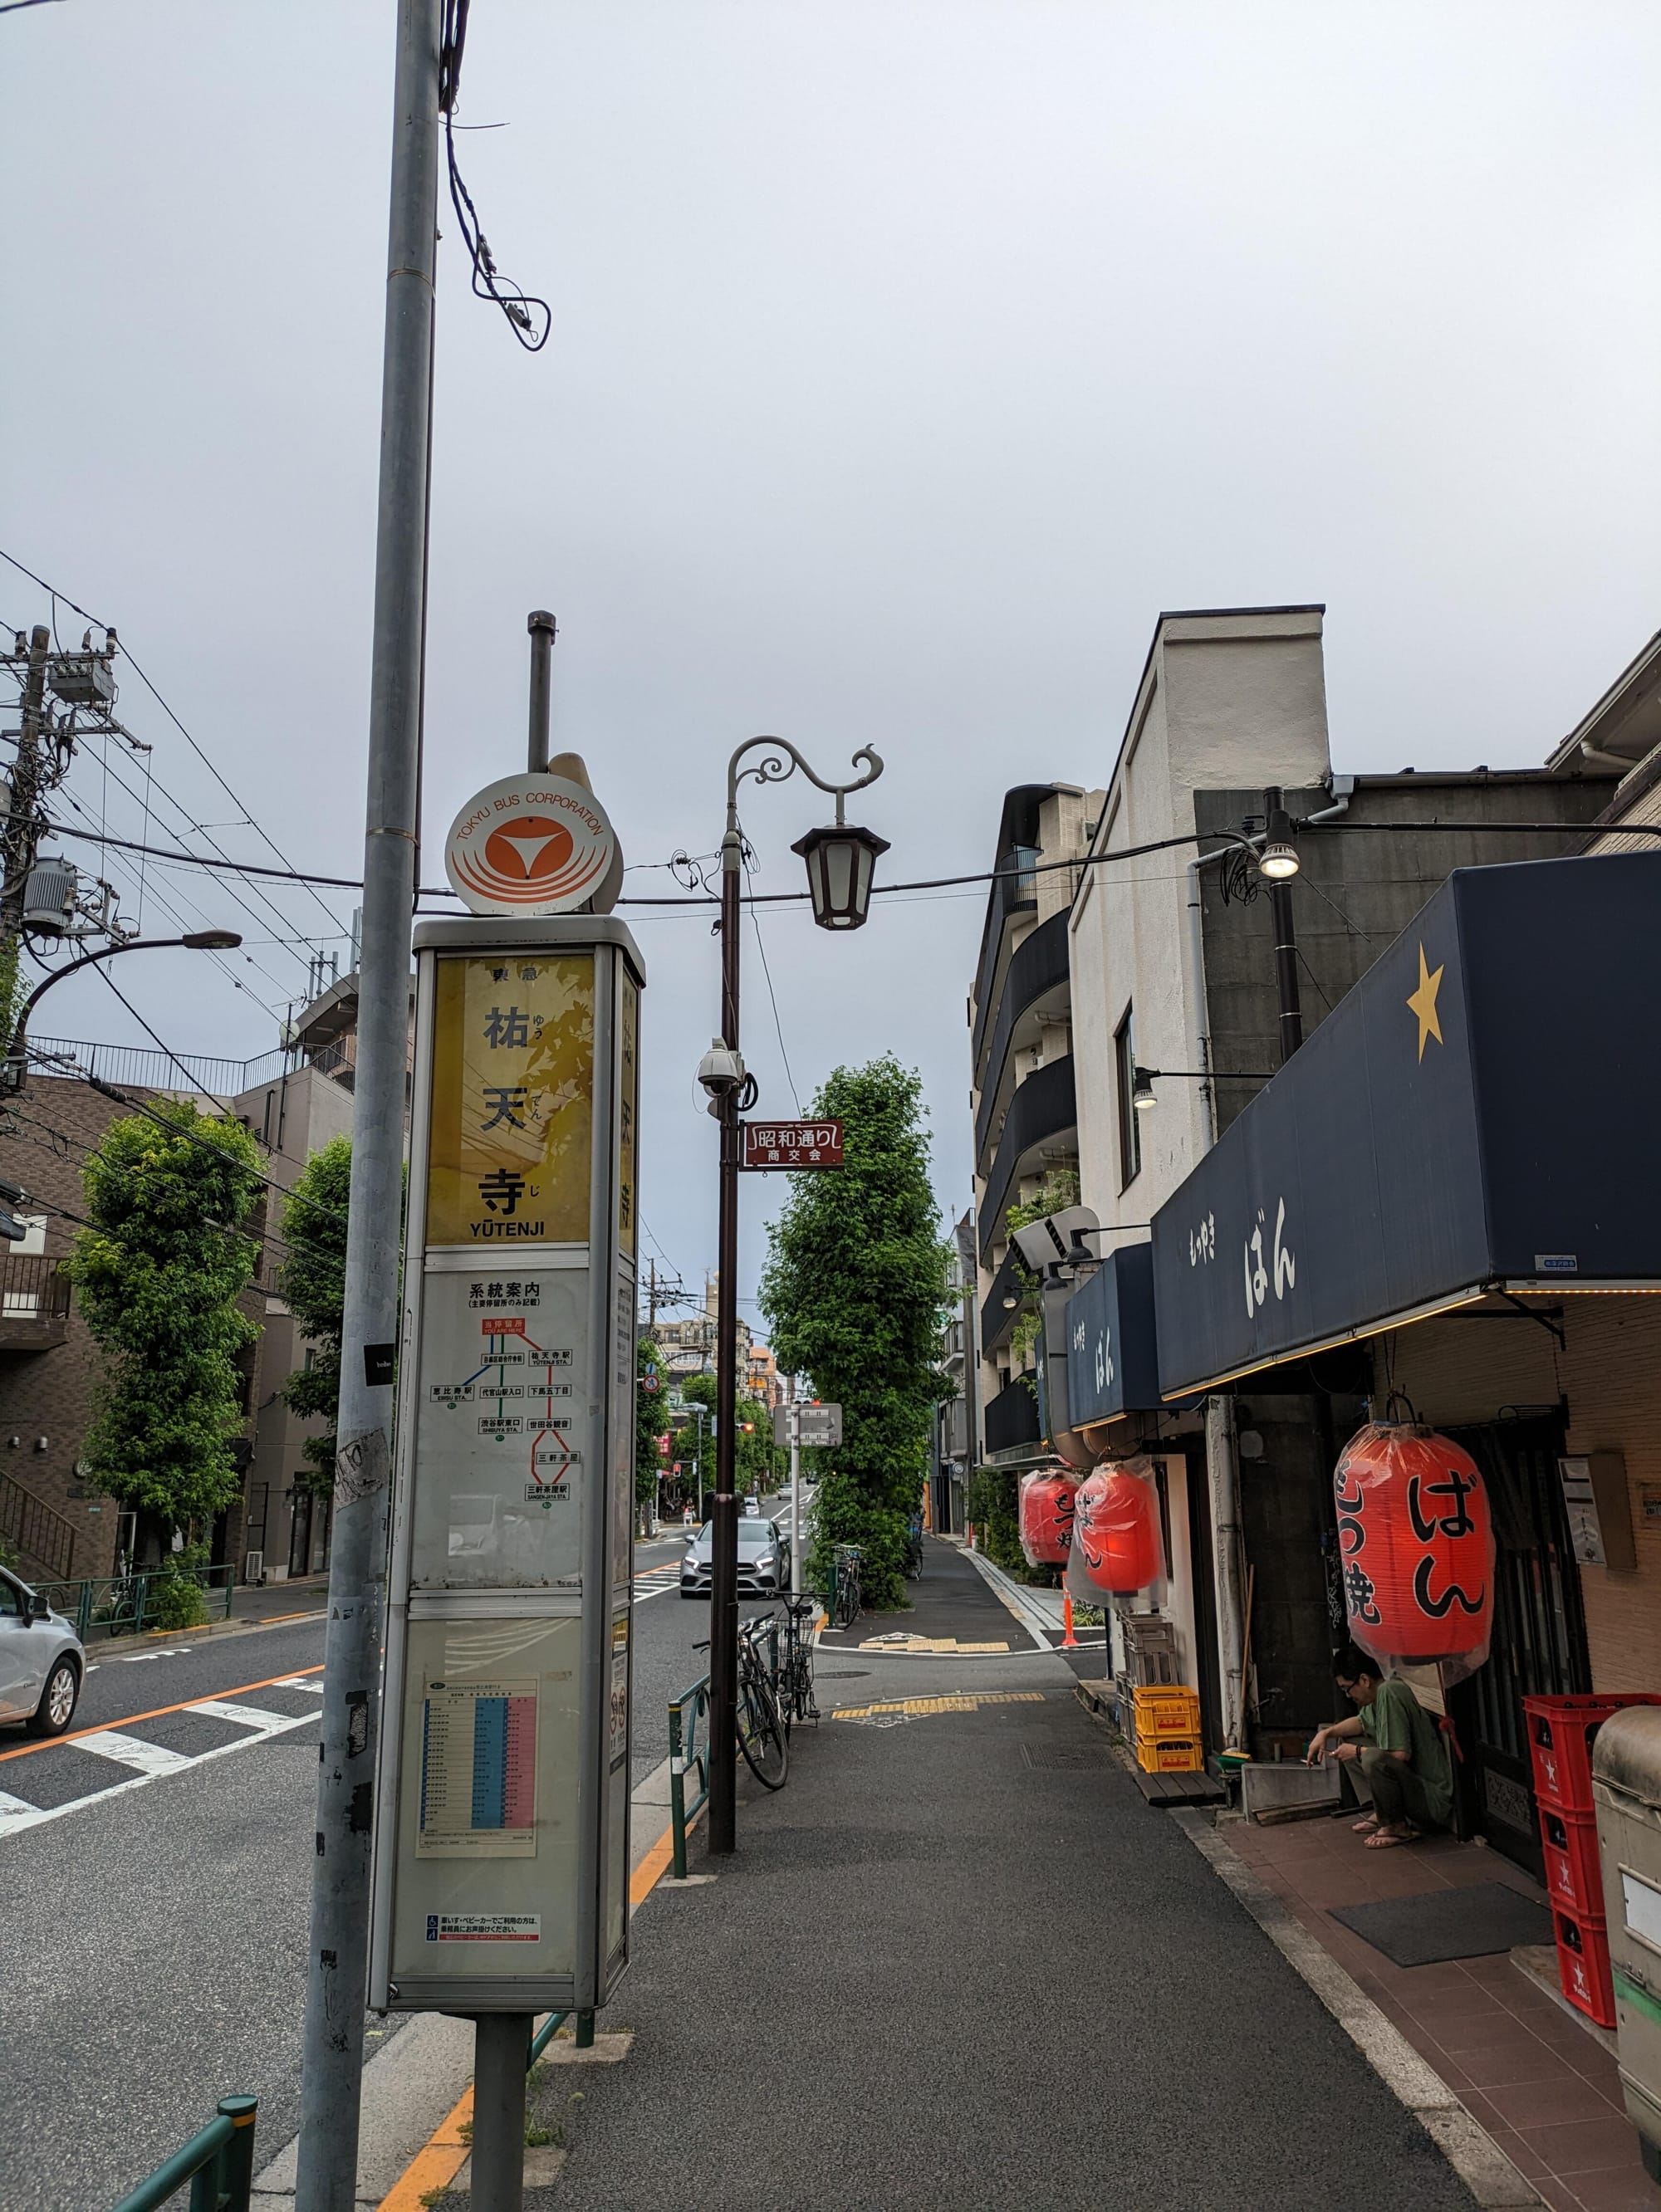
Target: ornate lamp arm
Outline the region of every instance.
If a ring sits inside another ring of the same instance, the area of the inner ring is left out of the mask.
[[[882,773],[883,763],[869,746],[860,747],[852,756],[853,764],[867,763],[867,773],[855,781],[840,785],[821,779],[791,741],[771,736],[759,736],[742,743],[730,758],[727,776],[727,836],[735,839],[739,836],[737,804],[738,785],[746,778],[762,784],[786,781],[798,769],[817,787],[836,798],[836,820],[838,826],[843,825],[845,795],[867,786]],[[742,769],[739,765],[745,755],[759,748],[776,749],[756,765]]]

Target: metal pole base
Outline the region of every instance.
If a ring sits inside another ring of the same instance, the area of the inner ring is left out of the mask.
[[[474,2212],[523,2212],[524,2163],[526,2081],[533,2017],[527,2013],[477,2016],[471,2203]]]

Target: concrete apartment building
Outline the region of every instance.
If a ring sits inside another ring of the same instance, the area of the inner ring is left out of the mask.
[[[1543,771],[1332,776],[1319,606],[1310,606],[1170,614],[1160,617],[1102,796],[1088,806],[1087,859],[1065,912],[1066,958],[1052,954],[1050,975],[1066,974],[1071,1049],[1067,1073],[1080,1198],[1101,1219],[1103,1255],[1147,1244],[1153,1220],[1282,1063],[1281,996],[1270,899],[1241,840],[1263,830],[1268,791],[1280,787],[1293,817],[1317,825],[1298,840],[1302,870],[1291,889],[1296,983],[1304,1036],[1312,1033],[1456,867],[1548,858],[1573,851],[1615,789],[1611,768],[1588,757]],[[1084,1434],[1096,1455],[1149,1457],[1161,1495],[1168,1571],[1148,1599],[1176,1624],[1182,1678],[1201,1690],[1209,1735],[1221,1727],[1225,1684],[1218,1641],[1217,1502],[1256,1571],[1251,1653],[1258,1714],[1264,1725],[1325,1708],[1335,1557],[1329,1481],[1334,1449],[1359,1424],[1372,1379],[1365,1357],[1339,1352],[1230,1407],[1232,1426],[1162,1402],[1157,1392]],[[1033,1394],[999,1357],[1024,1309],[1007,1258],[986,1287],[979,1320],[987,1357],[983,1462],[1015,1469],[1046,1460]],[[983,1257],[996,1257],[1004,1224],[980,1212],[977,1236]],[[1483,825],[1521,820],[1551,825],[1526,838]],[[1198,840],[1116,862],[1110,855],[1198,834]],[[983,1208],[1009,1199],[991,1177],[977,1188]],[[977,1017],[1007,1026],[1019,1012],[976,1006]]]
[[[1011,1350],[1019,1316],[1012,1299],[1017,1264],[1007,1239],[1007,1211],[1079,1169],[1079,1115],[1073,1040],[1068,917],[1080,875],[1068,862],[1083,860],[1098,817],[1102,794],[1060,783],[1022,785],[1005,794],[980,953],[966,1012],[970,1037],[970,1112],[974,1133],[975,1278],[983,1315],[979,1348],[984,1451],[996,1460],[1037,1446],[1037,1401],[1020,1376],[1027,1362]]]

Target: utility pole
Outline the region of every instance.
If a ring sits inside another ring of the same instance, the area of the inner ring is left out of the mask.
[[[1278,1037],[1281,1061],[1283,1066],[1302,1045],[1303,1033],[1295,932],[1289,880],[1272,877],[1268,883],[1274,935],[1278,1004]],[[1277,835],[1276,823],[1286,820],[1281,788],[1270,787],[1264,793],[1269,837]]]
[[[0,933],[8,969],[5,1018],[9,1027],[12,1017],[17,955],[21,945],[27,879],[34,863],[40,831],[41,735],[46,715],[45,687],[51,640],[48,628],[36,624],[30,635],[21,707],[21,732],[13,773],[10,804],[5,823],[3,886],[0,888]]]
[[[356,2188],[381,1627],[385,1590],[393,1368],[399,1331],[399,1286],[411,920],[417,860],[425,554],[439,161],[439,88],[442,0],[399,0],[359,988],[359,1027],[331,1573],[306,2007],[297,2212],[352,2212]]]

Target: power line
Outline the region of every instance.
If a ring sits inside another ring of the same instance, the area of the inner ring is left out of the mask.
[[[800,1115],[804,1112],[801,1093],[790,1066],[758,914],[752,905],[751,915],[788,1084]],[[747,858],[744,865],[746,879],[751,879],[751,872]]]

